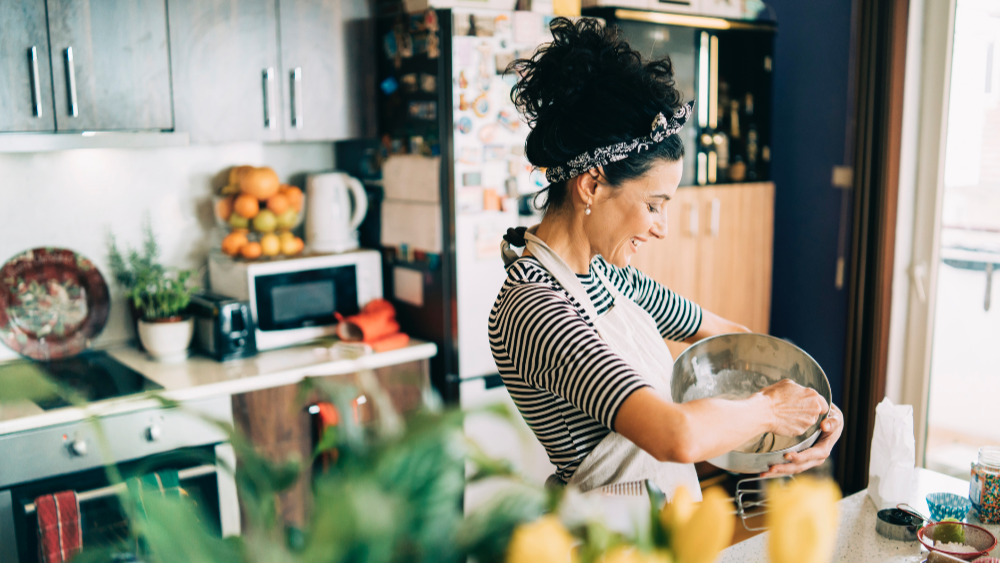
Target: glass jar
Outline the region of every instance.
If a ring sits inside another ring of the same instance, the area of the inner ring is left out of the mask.
[[[1000,446],[986,446],[979,449],[978,463],[972,465],[970,481],[970,500],[981,522],[992,524],[1000,524]]]

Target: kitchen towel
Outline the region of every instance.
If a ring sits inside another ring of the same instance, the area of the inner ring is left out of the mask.
[[[82,550],[82,531],[79,504],[75,491],[64,491],[52,494],[39,496],[35,499],[39,544],[39,560],[43,563],[59,563],[68,561]]]
[[[868,495],[878,509],[895,507],[899,503],[911,503],[915,485],[915,444],[912,405],[894,405],[887,397],[877,406],[875,426],[871,447],[870,468]]]

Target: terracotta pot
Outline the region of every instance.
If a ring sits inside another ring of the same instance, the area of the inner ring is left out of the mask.
[[[192,318],[178,316],[165,319],[159,319],[151,321],[138,320],[138,333],[140,341],[147,352],[154,360],[167,362],[180,361],[186,358],[193,335],[194,325]]]

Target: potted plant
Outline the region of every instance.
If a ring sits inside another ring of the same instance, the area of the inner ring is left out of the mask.
[[[109,264],[116,282],[125,290],[128,303],[142,347],[155,359],[162,361],[185,359],[193,334],[193,320],[185,313],[192,294],[197,288],[189,284],[193,271],[168,268],[158,262],[159,249],[151,228],[147,222],[145,229],[145,238],[141,252],[130,247],[127,251],[127,258],[118,248],[113,235],[109,235]]]

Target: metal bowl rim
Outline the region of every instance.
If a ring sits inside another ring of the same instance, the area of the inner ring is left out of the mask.
[[[820,364],[807,352],[790,341],[762,333],[752,333],[736,332],[716,335],[700,340],[686,349],[674,359],[674,365],[693,349],[699,346],[719,338],[732,336],[749,335],[760,337],[780,342],[793,347],[813,362],[823,376],[830,399],[828,402],[828,411],[816,422],[821,424],[831,414],[833,405],[832,396],[832,387],[829,382],[829,378]],[[823,430],[820,428],[803,441],[807,441]],[[791,447],[771,453],[787,452],[792,450],[795,446]],[[749,454],[738,452],[729,452],[744,455],[766,455],[764,454]]]
[[[943,524],[939,522],[927,524],[920,528],[917,532],[918,541],[929,550],[934,551],[961,558],[964,556],[971,556],[975,558],[981,557],[994,549],[998,543],[997,537],[991,532],[985,528],[972,524],[960,522],[947,522],[947,524],[957,524],[961,526],[974,528],[984,532],[994,539],[991,546],[987,549],[973,553],[962,553],[952,552],[938,548],[929,545],[925,538],[928,529]],[[932,542],[936,540],[929,540]]]

